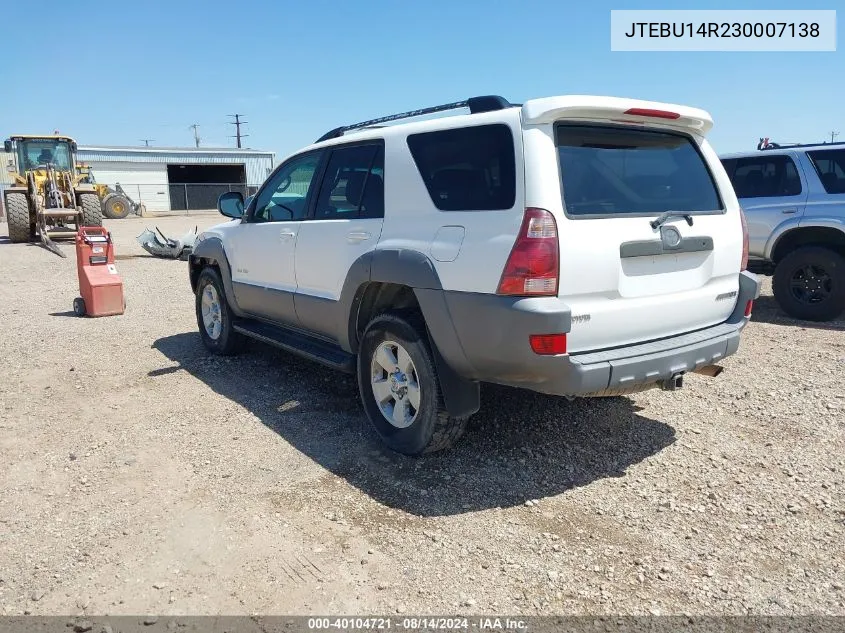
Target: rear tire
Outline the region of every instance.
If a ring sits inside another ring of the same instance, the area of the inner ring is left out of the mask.
[[[439,451],[451,447],[460,437],[466,428],[467,418],[452,418],[445,409],[433,358],[427,340],[425,328],[420,319],[396,314],[387,314],[376,317],[369,323],[363,335],[359,352],[357,370],[360,396],[368,419],[384,443],[393,451],[412,456]]]
[[[102,203],[102,211],[104,216],[110,219],[124,219],[131,213],[132,206],[128,198],[120,194],[111,194],[104,199]]]
[[[9,193],[6,198],[7,208],[7,222],[9,238],[12,243],[21,243],[31,241],[34,237],[33,225],[30,220],[29,207],[26,194],[21,193]]]
[[[786,314],[796,319],[812,321],[826,321],[833,320],[845,310],[845,259],[839,254],[827,248],[815,246],[810,246],[797,249],[789,253],[777,264],[773,278],[773,291],[776,300]]]
[[[79,204],[82,208],[82,226],[86,226],[95,227],[102,226],[102,210],[100,201],[96,194],[91,194],[87,193],[78,195]]]
[[[234,330],[232,313],[227,301],[223,284],[218,272],[213,268],[205,267],[200,274],[197,283],[195,306],[198,327],[203,343],[208,350],[217,355],[231,355],[240,351],[243,347],[244,337]]]

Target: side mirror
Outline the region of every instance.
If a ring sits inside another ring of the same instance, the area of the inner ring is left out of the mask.
[[[78,151],[78,145],[76,141],[72,142],[71,147],[72,152],[75,153]]]
[[[244,200],[241,192],[236,191],[232,192],[227,192],[220,195],[217,206],[219,212],[223,215],[234,219],[238,219],[242,217],[244,213]]]
[[[13,150],[12,145],[12,141],[10,140],[5,140],[4,143],[4,149],[5,153],[12,153]]]

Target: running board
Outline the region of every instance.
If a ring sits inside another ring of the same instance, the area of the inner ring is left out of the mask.
[[[233,329],[246,336],[332,368],[349,373],[355,373],[355,357],[343,350],[337,345],[298,331],[253,320],[240,320],[233,323]]]

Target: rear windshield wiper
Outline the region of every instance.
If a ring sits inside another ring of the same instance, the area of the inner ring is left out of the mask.
[[[651,228],[656,229],[666,222],[668,220],[675,217],[685,219],[689,226],[693,226],[693,219],[692,214],[673,211],[672,210],[663,213],[654,220],[650,222]]]

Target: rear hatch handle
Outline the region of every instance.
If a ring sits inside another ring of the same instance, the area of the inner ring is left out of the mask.
[[[693,218],[691,214],[673,211],[672,210],[663,213],[654,220],[650,222],[651,228],[656,229],[670,219],[676,217],[685,219],[689,226],[693,226]]]

